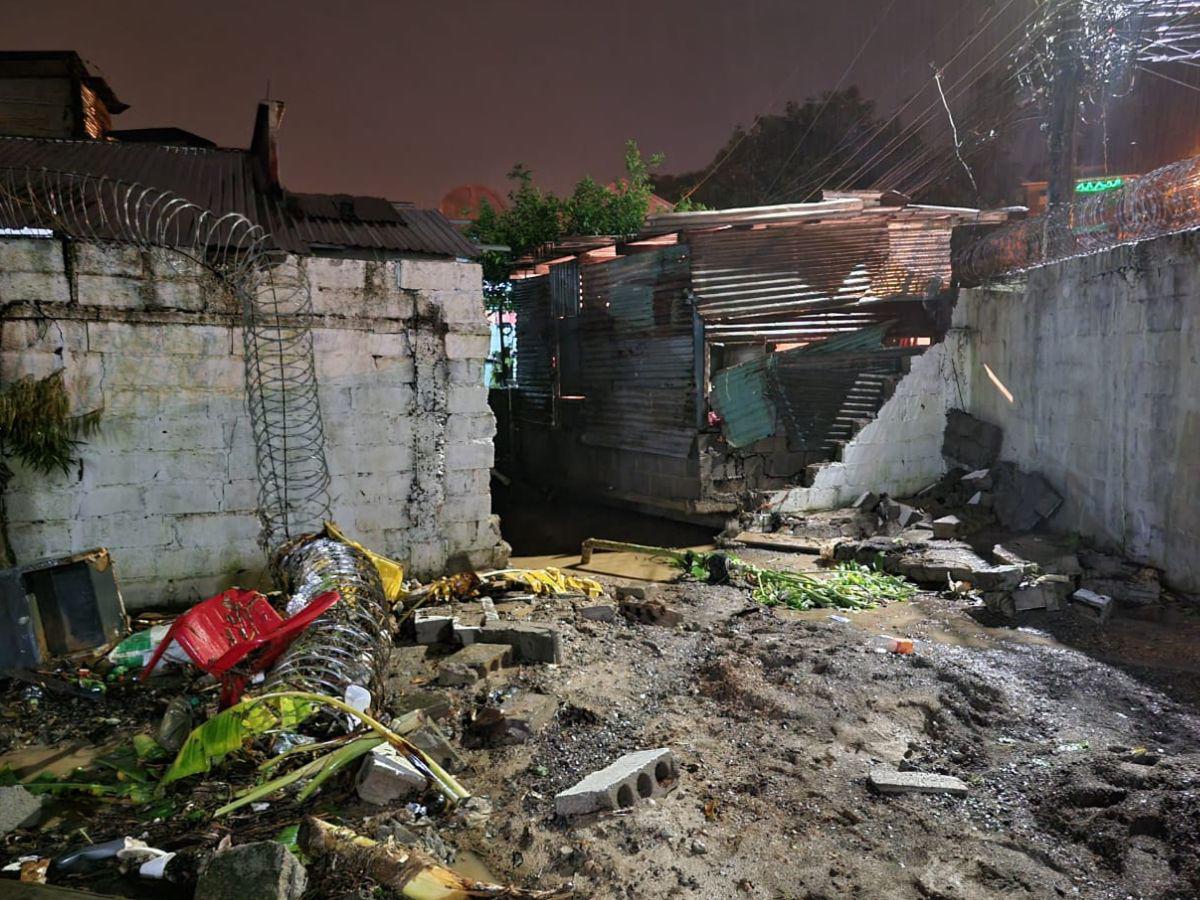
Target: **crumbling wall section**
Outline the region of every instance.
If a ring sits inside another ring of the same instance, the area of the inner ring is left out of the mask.
[[[67,475],[43,479],[19,470],[8,497],[13,542],[21,560],[106,545],[111,550],[129,606],[191,602],[234,584],[256,584],[266,559],[260,548],[253,441],[245,404],[240,313],[206,273],[171,253],[44,239],[0,238],[1,381],[62,369],[79,409],[104,406],[102,429],[82,450],[83,465]],[[305,270],[313,293],[315,354],[324,416],[334,517],[352,537],[409,562],[416,575],[433,575],[448,566],[493,565],[504,554],[488,491],[494,426],[481,373],[489,342],[478,266],[449,260],[413,259],[373,262],[321,258],[289,261]]]
[[[1065,499],[1052,527],[1077,532],[1130,558],[1162,569],[1171,583],[1184,590],[1200,590],[1200,348],[1200,236],[1193,232],[1156,239],[1033,270],[1022,289],[972,289],[962,293],[954,318],[955,332],[967,350],[968,411],[1004,429],[1001,457],[1043,474]]]
[[[841,460],[822,465],[809,487],[795,487],[767,494],[767,509],[775,512],[786,513],[846,506],[867,490],[899,497],[909,496],[939,478],[947,468],[940,450],[947,409],[957,406],[964,365],[961,348],[956,344],[943,342],[912,359],[910,371],[899,381],[892,396],[883,404],[875,418],[858,432],[842,449]]]

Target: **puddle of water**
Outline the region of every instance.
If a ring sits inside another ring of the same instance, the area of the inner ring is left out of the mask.
[[[65,776],[77,769],[91,766],[96,758],[112,751],[118,747],[119,743],[111,742],[100,746],[77,744],[52,746],[46,745],[32,745],[0,754],[0,768],[8,765],[20,780],[26,780],[46,772],[57,777]]]
[[[469,879],[489,883],[500,883],[496,877],[478,854],[468,850],[460,850],[450,868],[459,874]]]

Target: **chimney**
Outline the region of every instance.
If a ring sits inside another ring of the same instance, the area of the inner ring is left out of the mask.
[[[285,107],[283,101],[273,100],[263,100],[258,105],[250,151],[256,162],[256,172],[260,188],[268,190],[280,190],[278,159],[278,133]]]

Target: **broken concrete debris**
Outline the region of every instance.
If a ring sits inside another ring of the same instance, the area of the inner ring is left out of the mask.
[[[18,785],[0,786],[0,836],[5,835],[19,828],[33,827],[40,821],[42,806],[42,798],[31,793],[25,787]]]
[[[952,515],[948,515],[934,520],[932,524],[933,538],[941,540],[951,540],[957,537],[961,526],[961,520],[957,517]]]
[[[1041,474],[1021,471],[1015,464],[1004,462],[996,465],[993,470],[994,480],[992,510],[1002,526],[1013,531],[1029,531],[1054,514],[1063,503],[1063,498]]]
[[[417,643],[427,645],[447,642],[451,640],[456,620],[451,616],[432,613],[419,609],[413,614],[413,620]]]
[[[507,745],[524,743],[545,729],[556,716],[558,709],[558,700],[552,696],[525,690],[507,699],[499,707],[489,706],[479,711],[468,730],[473,741],[482,745]]]
[[[562,640],[558,629],[550,625],[521,622],[502,621],[483,625],[480,637],[483,641],[495,644],[505,644],[511,647],[513,661],[523,663],[552,663],[557,664],[562,662]]]
[[[1083,617],[1100,624],[1104,624],[1111,618],[1115,604],[1112,598],[1082,587],[1071,595],[1071,609]]]
[[[885,794],[915,793],[946,794],[954,796],[965,796],[968,792],[968,786],[961,780],[952,776],[912,771],[897,771],[879,767],[871,770],[868,777],[868,782],[875,790]]]
[[[374,748],[363,760],[355,784],[356,793],[363,801],[377,805],[389,805],[402,798],[420,794],[427,788],[426,777],[391,747],[386,745]]]
[[[606,602],[589,602],[578,605],[577,610],[580,617],[585,620],[592,621],[612,622],[616,620],[617,612],[616,605]]]
[[[666,785],[678,778],[678,770],[672,751],[666,748],[629,753],[603,769],[592,773],[573,787],[559,793],[555,798],[555,808],[558,815],[568,817],[632,807],[637,803],[664,794]]]
[[[462,686],[469,685],[496,673],[511,661],[514,649],[507,643],[473,643],[456,652],[442,662],[439,668],[438,683],[447,686]]]
[[[304,893],[307,883],[307,874],[304,866],[283,844],[275,841],[261,841],[239,845],[214,854],[200,872],[195,891],[196,900],[298,900]]]
[[[985,422],[962,410],[950,409],[947,413],[942,449],[943,455],[974,470],[985,469],[993,465],[999,456],[1003,437],[1002,429],[995,425]]]
[[[627,597],[620,602],[620,611],[625,617],[637,623],[671,628],[675,627],[683,622],[683,614],[678,610],[668,606],[661,601],[652,599],[642,600]]]

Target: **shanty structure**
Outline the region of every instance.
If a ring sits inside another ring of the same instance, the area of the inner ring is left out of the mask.
[[[810,465],[835,459],[840,446],[877,412],[913,356],[940,340],[948,324],[951,301],[951,232],[959,224],[987,225],[1006,221],[1009,212],[912,205],[899,195],[867,192],[829,195],[817,203],[654,215],[633,240],[586,239],[559,245],[521,270],[512,290],[516,314],[516,380],[507,409],[517,463],[544,481],[655,512],[692,520],[721,522],[761,493],[799,483]]]

